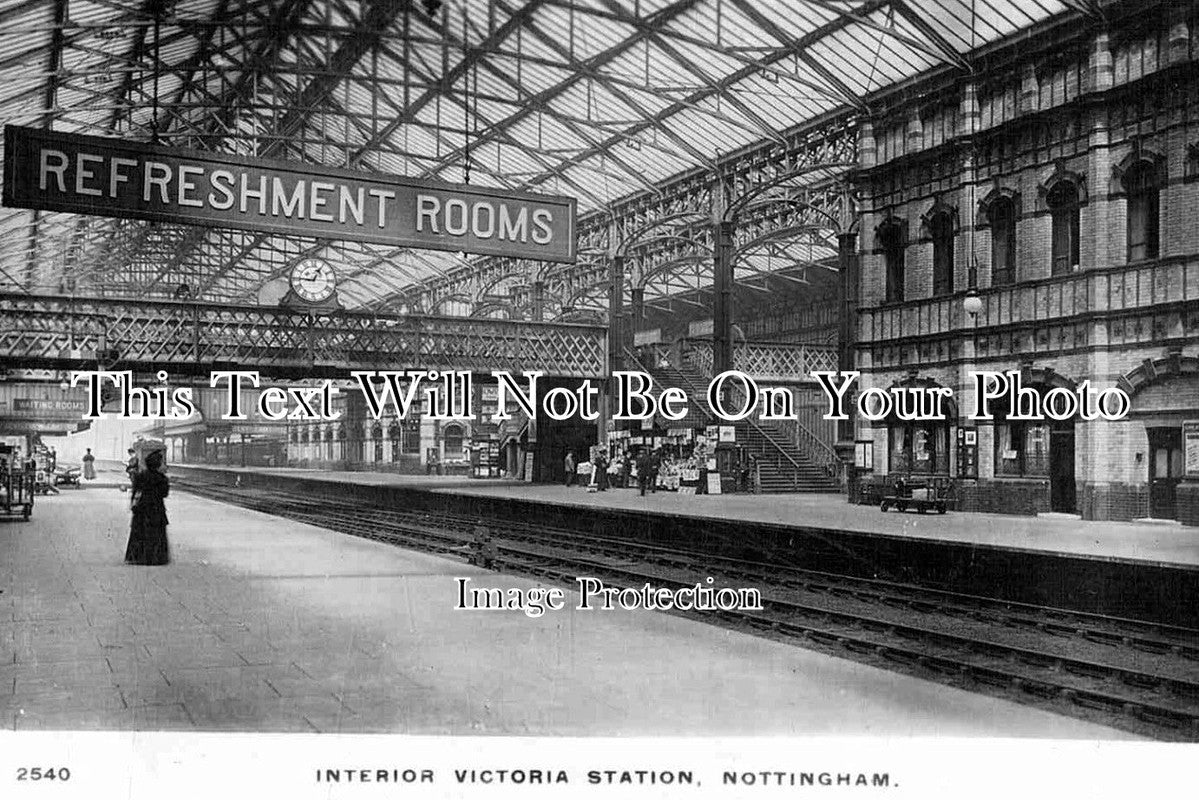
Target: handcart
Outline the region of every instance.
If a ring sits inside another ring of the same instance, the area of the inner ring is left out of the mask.
[[[13,449],[6,445],[0,445],[0,516],[19,516],[24,520],[28,520],[32,512],[34,501],[34,473],[25,468],[23,464],[15,463]]]
[[[56,467],[55,458],[50,450],[43,446],[35,446],[31,456],[31,462],[33,470],[33,490],[35,494],[46,495],[59,493],[54,478]]]
[[[902,513],[909,508],[915,509],[918,513],[923,514],[930,510],[935,510],[939,515],[947,512],[949,501],[946,485],[932,482],[907,481],[901,478],[895,480],[891,492],[884,495],[880,503],[880,511],[885,512],[893,507]]]
[[[55,470],[52,480],[54,487],[68,487],[77,489],[81,488],[80,476],[80,469],[77,467],[60,467]]]

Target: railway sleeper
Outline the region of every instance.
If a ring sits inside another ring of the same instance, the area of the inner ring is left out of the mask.
[[[1023,691],[1029,694],[1045,699],[1052,699],[1057,696],[1057,687],[1051,684],[1046,683],[1034,680],[1024,680],[1022,687]]]
[[[1112,676],[1110,670],[1094,665],[1085,664],[1077,662],[1067,662],[1063,665],[1066,671],[1079,676],[1093,678],[1099,680],[1109,680]]]
[[[1110,713],[1122,710],[1124,703],[1120,699],[1094,693],[1080,693],[1073,696],[1074,705]]]
[[[1139,718],[1147,722],[1164,727],[1167,726],[1182,729],[1199,729],[1199,716],[1182,712],[1178,712],[1151,706],[1141,706],[1137,705],[1132,713]]]

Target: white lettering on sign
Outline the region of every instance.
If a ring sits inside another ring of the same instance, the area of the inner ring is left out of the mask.
[[[416,232],[421,233],[446,234],[452,236],[465,236],[469,234],[479,239],[495,239],[501,241],[526,242],[530,240],[539,245],[547,245],[553,242],[553,212],[544,208],[535,208],[530,216],[528,207],[519,203],[496,202],[484,200],[470,201],[454,198],[444,202],[438,197],[426,194],[418,194],[416,200]],[[532,221],[531,232],[529,221],[531,216]]]
[[[40,151],[39,189],[43,191],[47,190],[47,175],[52,172],[57,178],[58,191],[62,193],[66,192],[64,175],[68,161],[66,154],[61,151],[44,148]],[[51,164],[52,157],[56,163]]]
[[[305,235],[483,254],[533,257],[567,263],[575,260],[575,201],[570,198],[421,181],[398,176],[378,175],[307,164],[294,165],[226,154],[173,149],[112,139],[8,125],[6,129],[4,205],[12,207]]]

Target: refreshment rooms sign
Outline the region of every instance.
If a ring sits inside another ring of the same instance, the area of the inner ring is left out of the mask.
[[[159,147],[148,144],[6,125],[3,200],[4,206],[188,224],[198,224],[284,234],[562,262],[574,262],[576,201],[572,198],[496,190],[222,154]]]

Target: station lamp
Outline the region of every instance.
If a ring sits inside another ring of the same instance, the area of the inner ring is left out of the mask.
[[[982,308],[982,302],[976,290],[972,287],[967,292],[966,296],[963,301],[963,307],[965,311],[969,316],[972,323],[976,320],[977,316]]]

